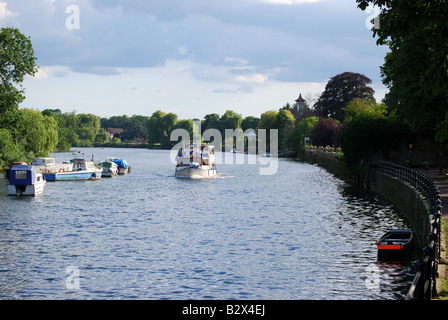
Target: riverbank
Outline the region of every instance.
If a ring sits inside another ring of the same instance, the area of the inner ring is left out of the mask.
[[[386,197],[388,201],[398,206],[411,221],[415,229],[419,231],[422,240],[427,233],[426,229],[430,227],[430,215],[428,211],[419,199],[418,195],[414,193],[414,189],[406,184],[392,178],[388,180],[385,175],[381,176],[379,180],[375,170],[367,168],[361,172],[356,172],[345,166],[339,155],[325,152],[317,152],[307,151],[301,160],[310,163],[319,165],[326,169],[331,173],[350,184],[355,185]],[[448,173],[448,169],[442,170],[437,169],[422,170],[427,175],[432,178],[440,193],[442,201],[442,213],[441,246],[440,259],[438,265],[436,287],[437,295],[432,299],[437,300],[448,300],[448,260],[446,248],[448,248]],[[381,186],[375,185],[381,182]]]
[[[448,221],[448,169],[443,170],[441,175],[439,169],[434,170],[430,170],[424,171],[428,176],[432,178],[437,187],[440,192],[441,197],[442,201],[442,224],[441,255],[438,267],[438,275],[436,283],[437,291],[439,300],[448,300],[448,290],[447,286],[448,280],[448,258],[447,254],[448,240],[447,233],[448,235],[448,229],[447,225]]]

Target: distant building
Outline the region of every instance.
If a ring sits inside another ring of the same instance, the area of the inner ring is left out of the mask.
[[[306,100],[302,98],[301,94],[300,94],[298,99],[294,100],[296,101],[296,105],[297,111],[299,114],[303,112],[305,106],[305,102]]]
[[[124,131],[124,129],[120,128],[108,128],[106,131],[108,132],[110,136],[109,137],[110,140],[114,140],[112,139],[117,136],[119,137]]]

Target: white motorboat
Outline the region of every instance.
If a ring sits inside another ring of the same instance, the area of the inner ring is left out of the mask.
[[[8,195],[15,196],[34,196],[42,194],[46,185],[46,182],[43,177],[42,173],[37,173],[34,167],[30,165],[15,165],[11,167],[9,174],[9,181],[7,187]]]
[[[71,171],[73,170],[73,164],[69,162],[57,163],[56,163],[54,158],[49,158],[44,157],[40,158],[36,158],[31,164],[35,167],[37,173],[55,173]]]
[[[201,179],[215,177],[217,173],[216,162],[214,147],[211,145],[188,143],[178,150],[178,154],[176,158],[177,162],[175,172],[175,176],[181,178]]]

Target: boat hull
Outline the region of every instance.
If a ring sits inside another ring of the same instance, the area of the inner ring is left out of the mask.
[[[10,196],[37,196],[44,193],[43,192],[46,184],[46,180],[41,182],[33,185],[7,185],[7,189],[9,197]]]
[[[391,230],[381,237],[376,243],[378,251],[378,256],[381,258],[394,257],[398,257],[406,255],[410,252],[413,244],[413,232],[409,230],[399,229]]]
[[[216,176],[217,172],[216,173],[216,168],[211,168],[207,166],[201,166],[197,167],[182,167],[176,168],[175,175],[176,177],[180,178],[199,179],[212,178]]]
[[[43,174],[46,180],[49,181],[67,181],[88,180],[96,180],[100,179],[102,175],[102,171],[73,171],[71,172],[46,173]]]

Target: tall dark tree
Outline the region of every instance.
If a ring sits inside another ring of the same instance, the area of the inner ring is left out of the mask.
[[[387,104],[396,109],[399,116],[404,119],[417,131],[433,128],[444,127],[445,115],[448,111],[448,48],[447,44],[448,34],[448,7],[446,1],[432,0],[357,0],[358,7],[364,10],[370,5],[378,6],[381,10],[379,18],[380,24],[379,28],[372,29],[378,45],[387,45],[390,49],[381,68],[384,83],[390,90],[387,96]]]
[[[329,80],[324,91],[314,106],[319,117],[330,117],[340,121],[344,121],[345,114],[343,108],[351,101],[356,98],[358,98],[375,101],[374,94],[374,90],[369,85],[372,81],[367,77],[359,73],[347,72],[340,74],[333,77]]]

